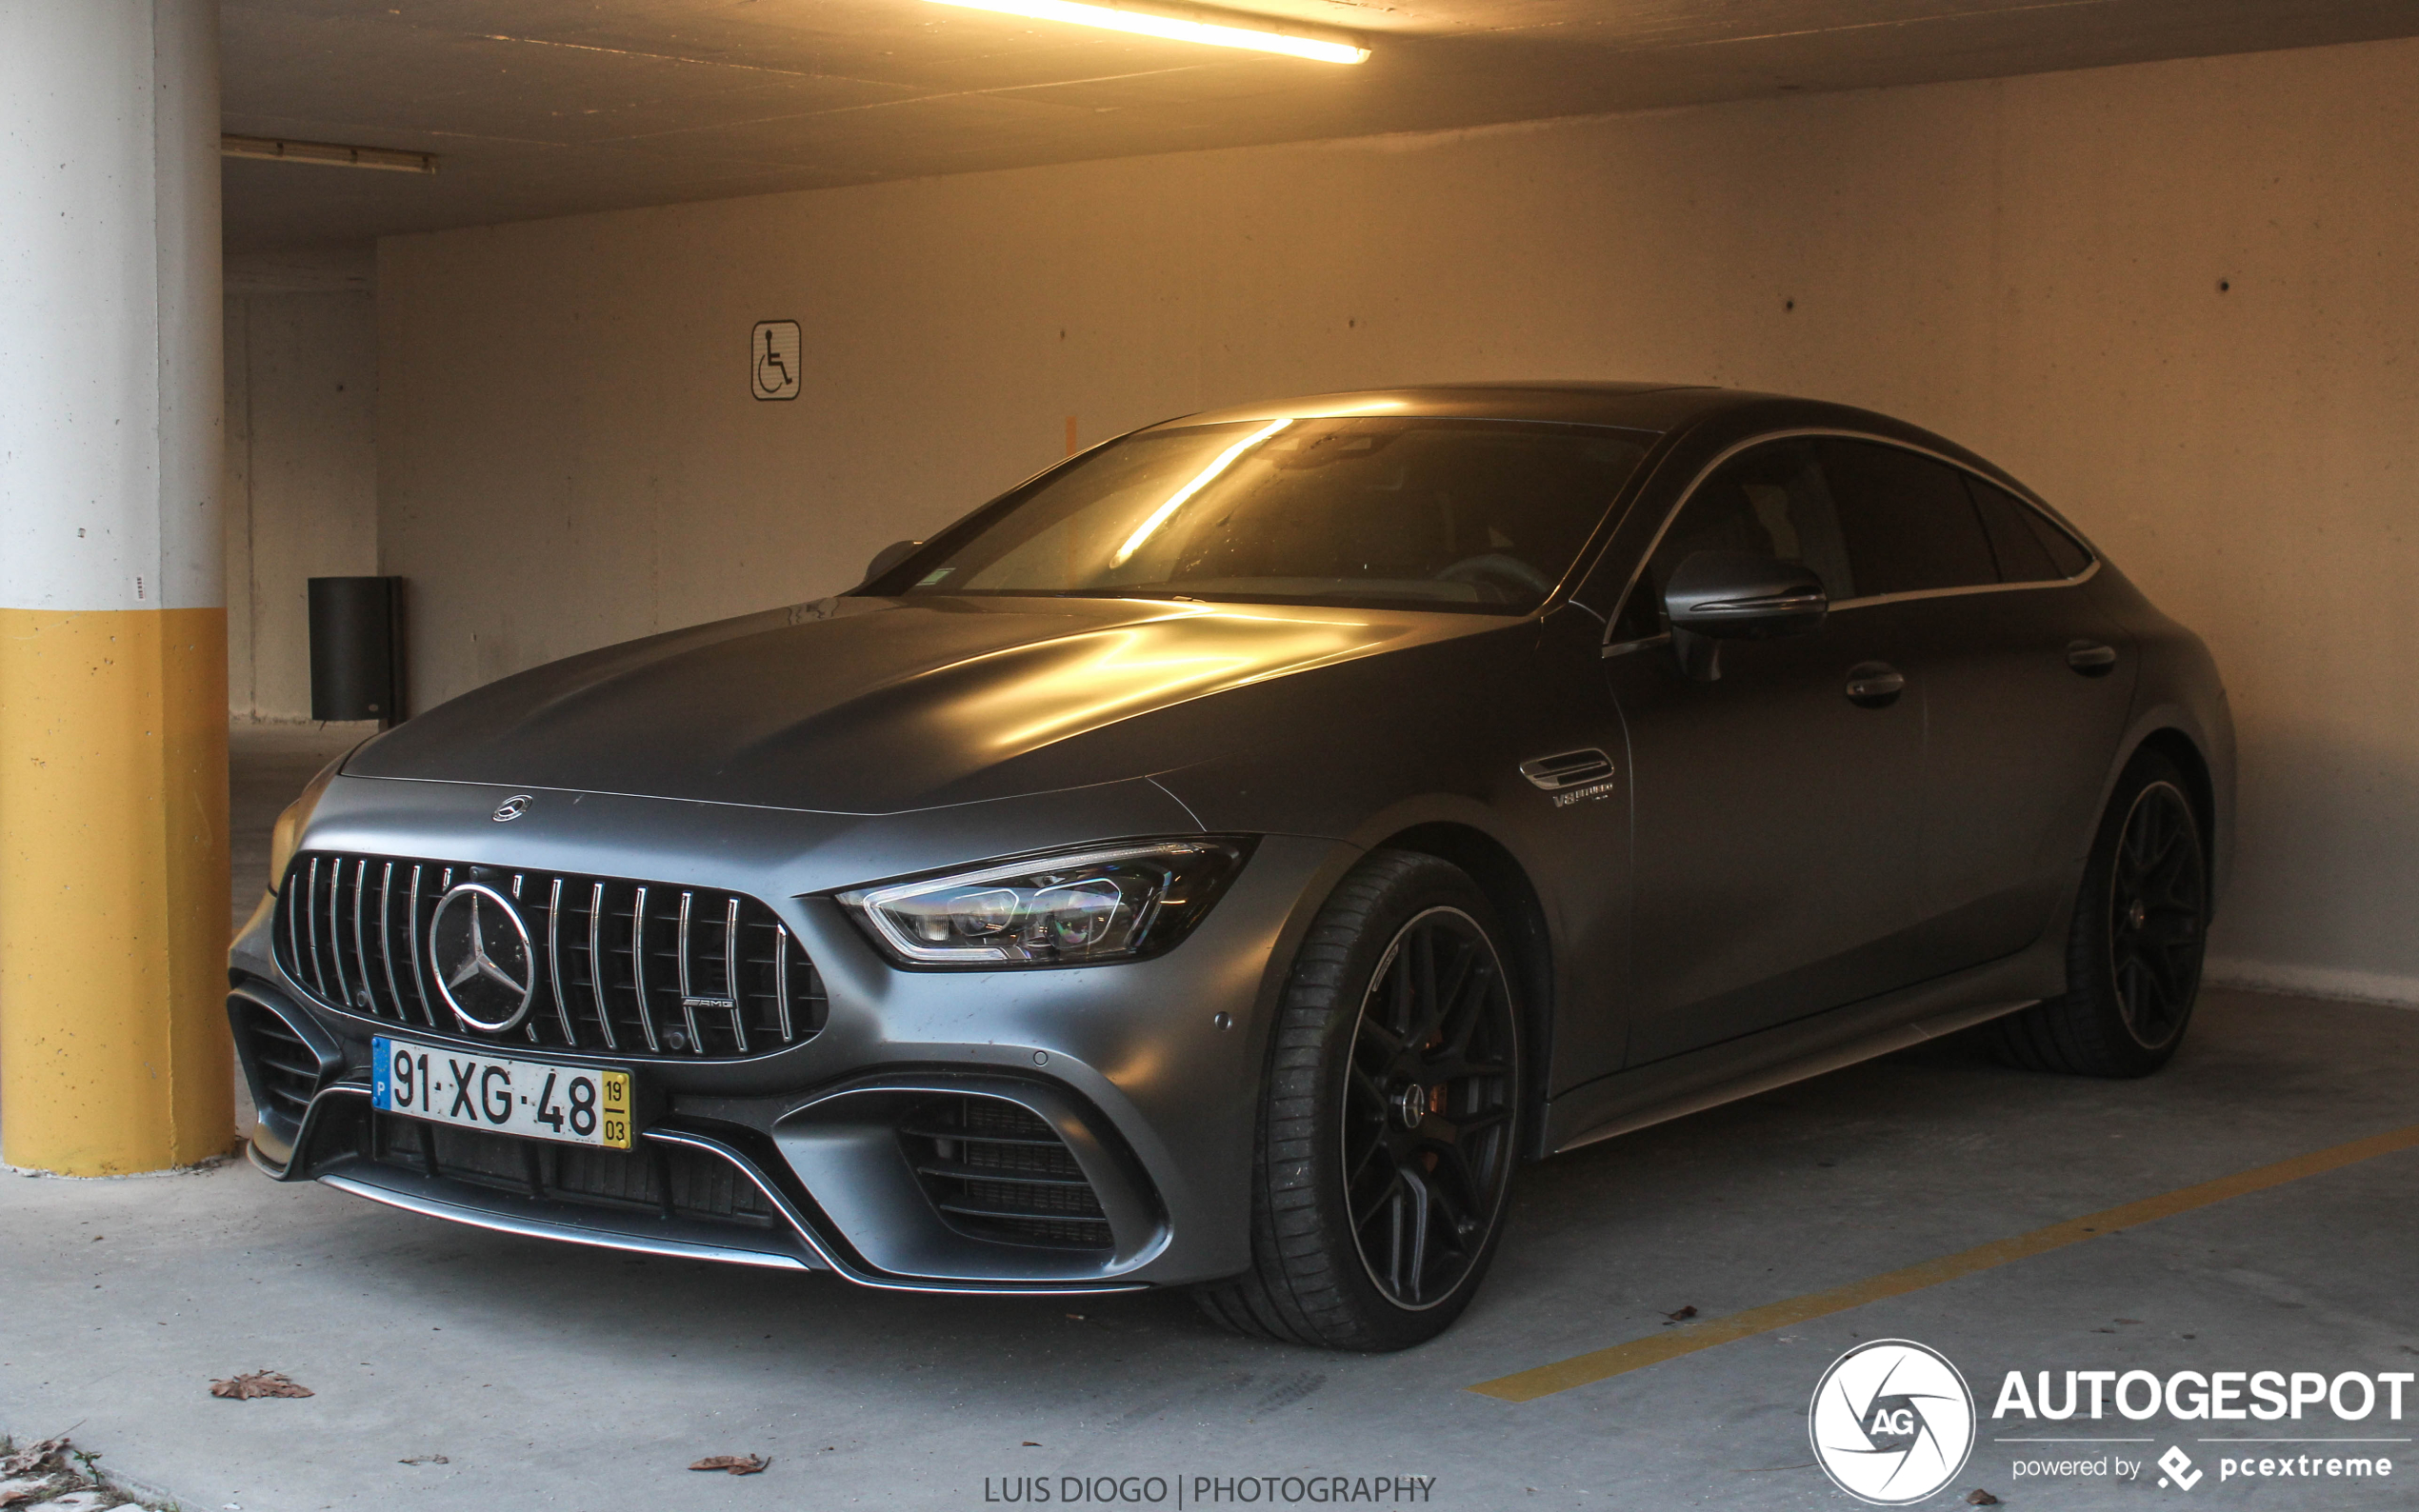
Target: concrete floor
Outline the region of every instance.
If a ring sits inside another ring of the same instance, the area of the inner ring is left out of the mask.
[[[1505,1251],[1476,1305],[1444,1340],[1402,1357],[1336,1357],[1217,1334],[1176,1295],[1064,1302],[912,1298],[862,1292],[836,1281],[642,1259],[459,1229],[230,1165],[198,1174],[97,1183],[0,1177],[0,1429],[24,1437],[73,1428],[116,1469],[205,1508],[270,1512],[347,1506],[983,1507],[1024,1477],[1290,1475],[1435,1476],[1426,1505],[1457,1508],[1849,1507],[1809,1454],[1806,1403],[1825,1365],[1862,1339],[1911,1337],[1956,1361],[1987,1411],[2007,1369],[2419,1370],[2418,1150],[2407,1150],[1516,1406],[1463,1387],[1657,1330],[1684,1305],[1710,1318],[1824,1288],[2419,1120],[2419,1013],[2211,991],[2186,1050],[2161,1077],[2119,1084],[2007,1072],[1958,1042],[1880,1061],[1561,1158],[1524,1174]],[[2010,1481],[2012,1428],[1985,1419],[1972,1462],[1935,1506],[1985,1486],[2014,1508],[2136,1505],[2152,1485]],[[2364,1448],[2411,1462],[2387,1482],[2200,1482],[2198,1490],[2269,1507],[2413,1506],[2419,1454],[2395,1442]],[[2224,1448],[2198,1439],[2278,1432],[2276,1426],[2156,1421],[2095,1428],[2157,1438],[2123,1451],[2148,1460],[2179,1443],[2208,1471]],[[209,1379],[263,1367],[287,1371],[315,1397],[232,1403],[207,1396]],[[753,1451],[773,1461],[761,1477],[689,1474],[698,1456]],[[286,750],[292,772],[250,777],[255,794],[299,786],[318,763]],[[2409,1439],[2410,1425],[2374,1420],[2300,1431]]]
[[[2419,1367],[2419,1211],[2409,1200],[2419,1151],[2406,1151],[1518,1406],[1469,1393],[1466,1385],[1654,1331],[1684,1304],[1719,1316],[2414,1121],[2419,1016],[2400,1009],[2211,993],[2187,1050],[2165,1075],[2129,1084],[2005,1072],[1957,1044],[1895,1057],[1573,1154],[1526,1173],[1506,1250],[1475,1308],[1444,1340],[1405,1357],[1334,1357],[1216,1334],[1177,1296],[1063,1302],[921,1299],[862,1293],[835,1281],[637,1259],[446,1226],[311,1186],[277,1186],[239,1164],[198,1175],[101,1183],[0,1178],[0,1425],[20,1435],[75,1429],[117,1468],[209,1508],[545,1505],[980,1507],[1008,1476],[1433,1474],[1432,1506],[1460,1507],[1852,1506],[1809,1465],[1805,1404],[1825,1364],[1862,1338],[1909,1337],[1946,1352],[1986,1400],[2008,1368],[2384,1370]],[[2016,1507],[2130,1505],[2152,1487],[2012,1483],[1988,1419],[1972,1463],[1940,1506],[1981,1485]],[[2269,1507],[2411,1506],[2404,1478],[2367,1484],[2201,1483]],[[318,1395],[236,1403],[206,1396],[210,1377],[282,1368]],[[2158,1422],[2099,1428],[2149,1433],[2210,1464],[2209,1425]],[[687,1473],[690,1460],[720,1452],[767,1454],[772,1469],[747,1480]],[[2307,1432],[2409,1436],[2408,1423],[2316,1424]]]

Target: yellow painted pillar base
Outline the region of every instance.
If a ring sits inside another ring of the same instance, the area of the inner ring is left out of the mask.
[[[121,1174],[186,1165],[228,1151],[233,1136],[231,1053],[224,1006],[230,914],[226,613],[223,608],[76,611],[0,608],[0,1161],[80,1177]]]

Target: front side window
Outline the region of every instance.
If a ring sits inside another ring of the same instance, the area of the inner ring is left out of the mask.
[[[1655,547],[1623,607],[1611,637],[1615,641],[1645,639],[1664,632],[1663,595],[1672,570],[1690,555],[1708,550],[1769,555],[1808,567],[1822,580],[1826,593],[1834,603],[1856,596],[1857,585],[1843,540],[1837,512],[1815,443],[1794,438],[1753,448],[1724,463],[1694,490]]]
[[[970,520],[872,588],[887,593],[1177,597],[1212,601],[1365,605],[1516,614],[1535,609],[1569,570],[1653,437],[1588,427],[1445,419],[1329,418],[1219,424],[1147,432],[1102,448]]]

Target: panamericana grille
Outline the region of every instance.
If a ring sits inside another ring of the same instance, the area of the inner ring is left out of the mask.
[[[658,1216],[726,1222],[761,1229],[776,1228],[779,1219],[760,1190],[729,1163],[693,1147],[651,1145],[631,1153],[530,1140],[372,1113],[369,1132],[370,1160],[425,1175],[541,1199]]]
[[[917,1104],[901,1123],[899,1132],[921,1184],[945,1222],[969,1237],[1062,1248],[1110,1249],[1113,1235],[1103,1209],[1073,1154],[1050,1124],[1023,1105],[996,1097],[946,1093]]]
[[[275,1014],[254,1004],[238,1002],[235,1022],[245,1056],[256,1075],[262,1104],[299,1124],[322,1078],[319,1057]]]
[[[810,1039],[824,1026],[829,1003],[816,967],[770,907],[746,895],[664,884],[385,856],[308,852],[295,856],[280,887],[274,945],[288,976],[332,1006],[396,1025],[490,1044],[569,1048],[635,1058],[735,1058],[773,1051]],[[427,946],[438,901],[456,884],[475,880],[512,897],[531,940],[535,985],[527,1018],[513,1029],[491,1035],[462,1025],[438,993]]]

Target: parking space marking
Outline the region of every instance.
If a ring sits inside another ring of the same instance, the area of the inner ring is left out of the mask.
[[[1650,1336],[1471,1385],[1467,1390],[1511,1403],[1529,1402],[1759,1334],[1905,1294],[2062,1247],[2419,1145],[2418,1124],[2108,1209],[1839,1286],[1717,1318],[1691,1321]]]

